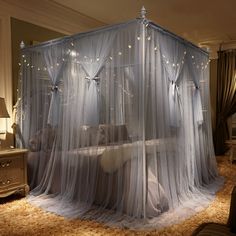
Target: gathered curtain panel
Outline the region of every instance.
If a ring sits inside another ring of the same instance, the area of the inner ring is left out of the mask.
[[[79,40],[74,42],[74,46],[79,53],[80,58],[78,62],[82,67],[86,73],[87,87],[85,97],[86,95],[86,102],[84,106],[84,120],[85,124],[94,125],[99,125],[99,105],[98,84],[102,78],[96,77],[104,65],[104,63],[108,56],[108,54],[111,50],[111,47],[116,34],[114,30],[109,31],[100,33],[95,37],[92,35],[88,37],[84,37]],[[76,57],[77,52],[74,50],[71,51],[72,56]]]
[[[180,126],[181,118],[182,111],[180,110],[182,109],[181,104],[181,99],[179,91],[179,82],[180,84],[182,78],[181,74],[184,64],[184,62],[186,54],[186,49],[184,44],[180,43],[173,38],[168,35],[164,34],[160,34],[160,41],[162,42],[160,45],[160,51],[162,56],[163,66],[167,75],[167,79],[169,82],[169,87],[168,92],[170,111],[170,120],[172,127],[176,127]]]
[[[229,51],[222,51],[218,52],[217,76],[217,98],[216,121],[216,127],[214,135],[214,142],[216,155],[222,155],[226,152],[227,148],[225,142],[229,137],[229,132],[227,124],[227,119],[231,116],[236,112],[236,50],[231,50]]]
[[[69,53],[65,52],[65,48],[69,48],[67,47],[48,46],[50,47],[47,47],[42,49],[47,69],[51,82],[51,99],[49,107],[48,118],[48,124],[55,126],[58,125],[58,121],[60,112],[60,86],[61,74]]]

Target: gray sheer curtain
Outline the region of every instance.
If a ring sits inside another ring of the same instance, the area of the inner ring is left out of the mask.
[[[200,205],[204,207],[214,198],[214,194],[222,183],[222,179],[218,176],[213,149],[209,108],[208,55],[204,52],[170,33],[163,30],[157,26],[144,20],[135,20],[130,22],[86,33],[80,34],[34,47],[26,48],[22,51],[21,106],[18,119],[29,154],[28,160],[31,191],[29,198],[30,202],[47,210],[68,217],[76,217],[99,220],[110,225],[130,228],[161,227],[177,222],[195,213]]]

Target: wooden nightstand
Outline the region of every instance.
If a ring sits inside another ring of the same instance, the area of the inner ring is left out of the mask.
[[[5,150],[0,150],[0,198],[8,196],[14,193],[20,193],[24,195],[27,195],[29,191],[29,187],[27,183],[27,154],[28,150],[24,149],[9,149]]]

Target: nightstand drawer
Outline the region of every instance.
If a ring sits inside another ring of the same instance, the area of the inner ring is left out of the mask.
[[[13,157],[1,158],[0,161],[0,172],[7,169],[8,172],[10,170],[8,169],[23,168],[24,166],[24,160],[23,160],[21,155],[18,155]]]
[[[19,192],[19,191],[26,195],[28,192],[29,188],[27,184],[27,154],[27,150],[23,149],[15,149],[11,150],[6,150],[0,151],[0,197],[4,197],[9,195],[15,192]]]

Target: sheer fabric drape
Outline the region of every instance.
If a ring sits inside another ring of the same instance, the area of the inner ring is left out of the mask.
[[[31,191],[29,201],[48,210],[64,216],[98,220],[113,225],[134,228],[161,227],[185,218],[197,211],[199,205],[206,206],[213,197],[216,190],[222,182],[218,176],[211,139],[209,106],[208,61],[207,55],[159,28],[152,25],[145,26],[140,19],[131,22],[88,33],[66,38],[53,44],[24,49],[22,58],[21,109],[19,120],[26,146],[29,150],[29,176]],[[52,107],[61,112],[51,112]],[[57,86],[57,92],[53,90],[51,86]],[[60,95],[59,99],[54,96]]]

